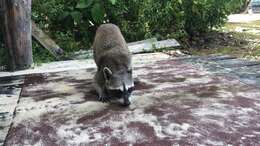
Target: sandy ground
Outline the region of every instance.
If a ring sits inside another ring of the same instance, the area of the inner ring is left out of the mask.
[[[260,14],[234,14],[229,16],[228,17],[228,22],[233,23],[247,23],[249,22],[256,21],[260,20]]]

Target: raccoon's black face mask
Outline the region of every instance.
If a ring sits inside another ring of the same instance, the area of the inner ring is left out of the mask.
[[[104,68],[104,70],[103,70],[106,83],[105,88],[107,96],[112,99],[118,99],[118,100],[122,105],[127,106],[131,104],[130,100],[129,99],[133,90],[134,90],[134,86],[132,76],[132,71],[130,70],[125,71],[121,71],[114,73],[109,69],[108,68]]]
[[[123,91],[115,89],[111,90],[107,89],[107,93],[109,97],[119,99],[119,101],[122,105],[127,106],[131,104],[130,99],[129,101],[132,92],[133,90],[133,86],[131,89],[130,87],[127,91],[126,89]],[[121,98],[121,102],[120,100]]]

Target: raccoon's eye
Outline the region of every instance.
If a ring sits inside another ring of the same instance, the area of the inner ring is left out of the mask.
[[[132,87],[128,89],[128,93],[129,93],[133,92],[134,88],[135,87]]]
[[[132,69],[128,69],[130,70],[127,70],[127,73],[131,74],[132,73]]]

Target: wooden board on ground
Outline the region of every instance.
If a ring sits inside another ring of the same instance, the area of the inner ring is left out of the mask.
[[[135,44],[128,46],[131,53],[132,52],[134,54],[147,52],[151,52],[157,49],[167,48],[172,47],[178,47],[181,45],[174,39],[169,39],[167,40],[157,41],[151,42],[147,42]]]
[[[140,41],[127,43],[127,45],[131,53],[136,54],[148,52],[152,52],[158,49],[168,48],[173,47],[179,47],[180,45],[175,39],[171,39],[159,41],[158,42],[156,38],[150,38],[152,39],[148,39]],[[74,59],[81,59],[92,58],[93,56],[93,51],[91,48],[90,50],[86,50],[77,52],[71,57]]]
[[[38,27],[37,26],[32,20],[32,36],[45,48],[57,59],[60,59],[64,52],[53,40]]]
[[[4,143],[5,139],[7,135],[12,122],[14,113],[21,91],[21,87],[20,85],[24,83],[24,78],[20,76],[21,77],[5,77],[0,78],[0,146],[2,146]]]
[[[144,40],[133,42],[127,43],[128,48],[129,46],[133,46],[139,44],[148,43],[152,43],[157,42],[157,39],[155,38],[152,38]]]

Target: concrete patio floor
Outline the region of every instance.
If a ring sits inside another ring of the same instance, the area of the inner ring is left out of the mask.
[[[22,74],[10,76],[0,77],[0,145],[11,146],[19,145],[54,146],[85,145],[89,146],[118,145],[150,146],[191,145],[260,145],[260,63],[237,59],[229,56],[188,57],[176,58],[160,53],[134,55],[135,89],[130,107],[126,108],[121,107],[115,103],[101,103],[96,100],[96,95],[92,86],[92,78],[95,71],[93,64],[84,68],[45,73],[39,72],[35,74]]]

